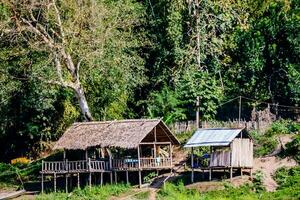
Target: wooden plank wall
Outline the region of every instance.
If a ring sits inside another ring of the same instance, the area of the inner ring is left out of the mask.
[[[251,139],[247,138],[238,138],[234,139],[231,145],[232,153],[232,158],[231,156],[232,161],[231,165],[233,166],[231,167],[253,167],[253,143]]]
[[[223,166],[226,167],[230,166],[230,151],[222,150],[224,151],[216,151],[211,154],[210,168],[211,167],[219,167]]]

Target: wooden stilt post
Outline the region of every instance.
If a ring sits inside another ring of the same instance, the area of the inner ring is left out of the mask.
[[[242,178],[243,175],[243,168],[240,168],[240,174]]]
[[[253,180],[253,177],[252,168],[250,168],[250,179]]]
[[[157,157],[156,152],[157,154],[156,150],[157,152],[156,145],[157,140],[156,135],[156,127],[154,127],[154,144],[153,142],[154,148],[154,163],[155,167],[157,164],[156,160],[157,161],[156,159]]]
[[[212,179],[212,169],[210,163],[211,165],[212,159],[211,161],[212,157],[212,152],[213,150],[211,146],[210,147],[210,156],[209,169],[209,181],[213,180]]]
[[[193,184],[194,180],[194,149],[192,146],[191,151],[191,166],[192,170],[191,177],[191,181]]]
[[[101,172],[100,177],[101,175],[100,180],[100,184],[102,187],[103,183],[103,172]]]
[[[139,188],[141,188],[142,184],[142,179],[141,170],[137,171],[139,172]]]
[[[54,173],[54,192],[56,192],[56,173]]]
[[[88,158],[88,164],[89,178],[89,188],[91,189],[92,180],[91,167],[91,160],[92,159]]]
[[[65,178],[65,190],[67,194],[68,192],[68,175],[66,173]]]
[[[92,181],[92,174],[93,173],[89,172],[89,187],[91,191]]]
[[[42,172],[41,177],[42,180],[41,181],[41,193],[44,193],[44,175]]]
[[[113,174],[114,173],[110,172],[110,183],[113,184]]]
[[[77,173],[77,186],[79,190],[80,188],[80,173]]]
[[[129,184],[129,177],[128,170],[126,170],[126,183]]]
[[[115,184],[117,184],[117,172],[115,170],[114,174]]]
[[[139,186],[141,189],[142,183],[141,174],[141,170],[140,155],[140,147],[138,144],[138,150],[137,148],[138,152],[138,161],[139,175]]]
[[[234,168],[230,167],[230,181],[232,181],[233,173],[233,169]]]

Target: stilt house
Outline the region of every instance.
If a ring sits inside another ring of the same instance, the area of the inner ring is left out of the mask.
[[[45,174],[50,174],[54,176],[54,182],[57,175],[65,175],[66,179],[66,191],[69,176],[77,176],[78,180],[78,187],[80,184],[80,174],[89,174],[89,183],[91,186],[92,178],[92,174],[101,174],[101,185],[103,180],[103,173],[109,173],[111,182],[113,182],[113,172],[115,177],[115,182],[117,179],[117,172],[126,171],[126,178],[128,183],[128,172],[135,171],[139,173],[139,184],[142,185],[141,171],[146,170],[172,169],[173,165],[172,154],[173,145],[178,145],[180,144],[176,137],[174,136],[164,122],[158,119],[140,119],[138,120],[127,120],[96,122],[88,122],[74,123],[55,144],[54,149],[64,151],[63,160],[59,161],[43,161],[41,174],[43,179]],[[56,182],[53,189],[56,190]]]
[[[230,172],[230,179],[232,176],[233,170],[240,170],[241,174],[245,170],[250,170],[250,174],[252,173],[253,161],[253,142],[250,136],[245,132],[241,129],[221,128],[213,128],[209,129],[198,129],[188,141],[185,147],[187,148],[191,148],[191,161],[192,173],[191,177],[192,183],[194,180],[194,170],[200,170],[204,173],[204,170],[209,170],[209,179],[211,180],[213,170],[224,170],[228,169]],[[210,154],[207,156],[209,160],[208,164],[209,165],[205,167],[195,163],[194,154],[194,149],[198,147],[210,147]]]

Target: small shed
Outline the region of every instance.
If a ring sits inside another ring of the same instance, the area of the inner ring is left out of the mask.
[[[230,179],[232,176],[233,170],[239,169],[242,175],[244,169],[250,170],[250,174],[252,173],[253,163],[253,142],[249,134],[242,129],[224,128],[210,128],[208,129],[198,129],[188,141],[185,147],[187,148],[191,148],[191,156],[192,175],[191,177],[193,183],[194,179],[194,170],[199,169],[204,170],[205,168],[201,166],[196,166],[194,163],[194,148],[201,147],[210,147],[209,161],[208,166],[209,174],[209,178],[211,181],[211,174],[214,169],[230,169]]]

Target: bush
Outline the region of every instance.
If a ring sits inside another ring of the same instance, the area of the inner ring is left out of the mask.
[[[284,154],[288,156],[292,156],[299,164],[300,162],[300,135],[298,135],[293,139],[294,140],[286,144],[286,149],[284,153]]]
[[[254,151],[254,155],[255,157],[259,157],[267,155],[273,152],[278,144],[278,142],[274,136],[267,134],[262,135],[258,133],[255,131],[251,131],[250,134],[254,140],[254,144],[255,146]]]

